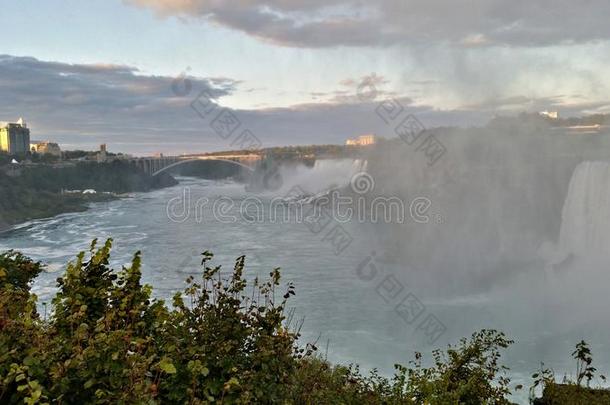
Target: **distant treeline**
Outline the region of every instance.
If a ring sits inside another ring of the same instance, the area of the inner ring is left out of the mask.
[[[339,145],[328,144],[324,145],[313,145],[291,146],[272,147],[253,150],[231,150],[206,153],[207,156],[232,154],[236,155],[259,154],[264,154],[273,158],[282,160],[303,159],[303,160],[317,157],[332,158],[350,157],[354,155],[356,148]]]
[[[50,154],[43,154],[36,152],[29,152],[10,155],[5,152],[0,152],[0,166],[8,164],[15,158],[17,161],[28,160],[35,163],[51,163],[63,160],[78,160],[78,159],[95,161],[98,151],[71,150],[61,151],[61,156],[62,157]],[[106,156],[110,158],[124,155],[120,153],[116,154],[110,152],[106,152]]]
[[[93,189],[99,191],[119,193],[136,192],[144,192],[153,189],[177,184],[171,176],[162,174],[152,177],[126,162],[120,161],[106,163],[81,162],[73,166],[58,168],[47,166],[40,166],[24,169],[22,174],[16,180],[24,186],[39,190],[59,192],[63,189],[74,190]]]

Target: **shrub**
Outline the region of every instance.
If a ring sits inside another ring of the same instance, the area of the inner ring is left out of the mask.
[[[49,399],[66,403],[137,403],[144,402],[207,403],[217,401],[228,403],[279,402],[285,396],[301,351],[295,348],[296,334],[283,327],[285,302],[294,291],[291,285],[277,302],[274,296],[280,281],[279,270],[271,272],[269,281],[253,284],[251,291],[246,292],[247,282],[243,279],[244,257],[239,257],[229,278],[223,277],[220,267],[210,267],[211,253],[203,253],[203,273],[200,283],[190,277],[185,292],[175,295],[171,311],[162,301],[151,299],[151,287],[141,284],[141,263],[139,251],[130,265],[116,274],[108,267],[112,241],[108,240],[100,249],[93,241],[88,255],[81,253],[68,266],[64,277],[58,279],[59,292],[52,302],[53,313],[48,322],[40,319],[36,311],[35,296],[29,294],[29,283],[41,270],[40,265],[12,251],[0,257],[1,298],[0,327],[0,401],[11,403]]]
[[[0,401],[4,400],[13,403],[17,402],[21,399],[31,402],[41,399],[42,391],[40,384],[34,376],[42,372],[39,360],[45,347],[44,342],[45,337],[36,308],[36,297],[30,293],[30,283],[42,270],[41,264],[33,261],[16,252],[10,251],[0,255]]]
[[[36,310],[36,297],[30,291],[30,283],[43,270],[41,265],[15,252],[0,254],[0,403],[128,404],[135,403],[243,404],[256,403],[307,404],[507,404],[509,380],[499,362],[502,350],[512,343],[499,331],[483,330],[444,351],[434,350],[432,367],[423,367],[421,354],[417,354],[411,368],[396,364],[396,374],[390,378],[379,375],[375,369],[365,377],[357,366],[332,365],[317,355],[315,345],[298,346],[299,328],[292,327],[285,310],[288,301],[295,291],[291,283],[281,289],[279,268],[270,272],[268,280],[248,282],[244,276],[245,256],[237,258],[231,272],[227,274],[220,267],[211,265],[213,255],[207,251],[202,254],[200,277],[188,277],[185,290],[175,295],[170,306],[151,297],[152,288],[141,283],[141,256],[136,252],[130,265],[115,273],[109,266],[112,241],[108,240],[100,248],[94,240],[88,252],[81,252],[57,281],[59,291],[53,300],[50,316],[41,319]],[[583,378],[588,378],[588,357],[584,356]]]
[[[592,366],[593,356],[588,344],[583,339],[576,345],[572,356],[576,361],[576,381],[572,381],[566,376],[561,383],[557,383],[555,377],[554,373],[550,368],[544,368],[543,364],[540,371],[532,375],[534,379],[534,383],[530,391],[531,402],[535,405],[600,405],[610,403],[610,391],[602,388],[594,389],[590,389],[590,384],[597,370]],[[542,398],[535,398],[535,388],[539,386],[543,387]],[[600,375],[600,379],[605,382],[606,378],[604,375]],[[586,381],[586,387],[582,385],[584,378]]]
[[[508,347],[513,342],[507,339],[503,333],[492,330],[483,330],[473,334],[470,340],[463,338],[457,347],[450,346],[444,353],[439,350],[433,352],[435,366],[428,368],[421,367],[421,354],[417,353],[413,369],[397,366],[400,373],[407,382],[405,389],[407,397],[415,399],[416,403],[446,404],[509,404],[506,396],[510,393],[509,386],[510,380],[505,374],[507,368],[499,364],[500,350]]]

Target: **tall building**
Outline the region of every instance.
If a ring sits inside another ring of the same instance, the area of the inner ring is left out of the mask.
[[[99,151],[96,156],[97,161],[100,163],[106,162],[107,158],[107,146],[105,143],[100,145]]]
[[[30,149],[30,132],[22,118],[20,118],[16,123],[4,122],[0,122],[0,151],[6,152],[10,154],[16,154],[27,153]]]

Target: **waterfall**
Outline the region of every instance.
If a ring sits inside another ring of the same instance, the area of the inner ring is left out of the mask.
[[[569,189],[563,207],[558,250],[567,254],[572,254],[578,257],[587,256],[608,256],[610,252],[608,245],[610,238],[610,162],[593,162],[587,161],[579,164],[574,171],[569,185]]]
[[[279,168],[284,182],[282,188],[277,194],[287,191],[296,186],[306,192],[307,196],[321,195],[329,192],[330,190],[348,186],[353,175],[361,171],[366,170],[367,161],[360,159],[317,159],[313,167],[309,167],[302,165],[286,165]]]

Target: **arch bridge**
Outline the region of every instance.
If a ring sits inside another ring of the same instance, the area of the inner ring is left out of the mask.
[[[173,156],[145,157],[132,159],[131,163],[151,176],[155,176],[170,169],[187,163],[206,160],[211,161],[227,162],[236,165],[249,172],[253,172],[257,164],[263,157],[257,154],[238,155],[232,154],[226,155],[214,155],[192,156]]]

